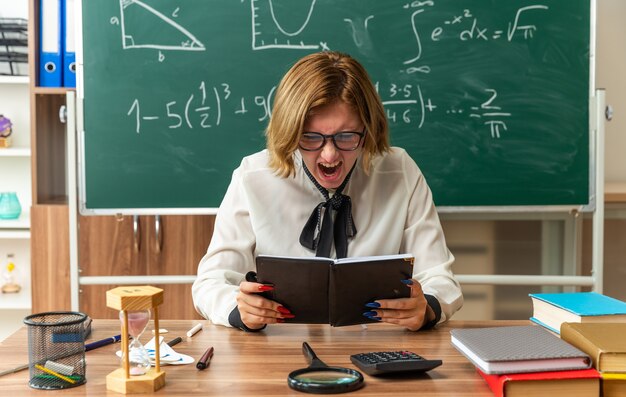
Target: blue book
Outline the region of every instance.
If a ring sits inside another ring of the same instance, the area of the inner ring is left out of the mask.
[[[560,327],[563,322],[575,322],[579,323],[586,322],[626,322],[626,303],[622,301],[594,292],[576,292],[572,293],[547,293],[529,294],[532,300],[533,306],[533,315],[530,320],[560,335]]]

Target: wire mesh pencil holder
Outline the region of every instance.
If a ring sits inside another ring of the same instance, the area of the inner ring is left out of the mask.
[[[31,315],[24,318],[23,322],[27,325],[29,352],[29,386],[36,389],[56,390],[69,388],[81,385],[86,382],[86,370],[84,340],[87,315],[77,312],[46,312]]]

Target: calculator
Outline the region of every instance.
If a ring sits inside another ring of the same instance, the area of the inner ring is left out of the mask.
[[[359,353],[350,356],[352,363],[369,375],[381,375],[394,373],[417,372],[425,372],[442,365],[442,360],[428,360],[412,352],[404,350],[398,351],[388,351]]]

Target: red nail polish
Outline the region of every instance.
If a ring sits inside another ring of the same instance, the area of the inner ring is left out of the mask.
[[[282,318],[286,318],[288,319],[295,318],[295,315],[291,314],[282,314]]]
[[[258,287],[258,290],[262,292],[274,290],[274,287],[269,285],[262,285]]]
[[[286,308],[282,306],[278,306],[280,307],[277,307],[277,311],[278,311],[282,314],[291,314],[291,312]]]

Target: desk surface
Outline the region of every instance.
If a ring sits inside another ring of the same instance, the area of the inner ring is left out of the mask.
[[[422,397],[433,396],[493,396],[471,363],[451,346],[449,331],[453,328],[466,328],[529,324],[529,321],[498,321],[480,322],[452,321],[434,330],[419,332],[410,332],[399,327],[383,324],[373,324],[364,329],[360,326],[334,328],[326,325],[307,325],[283,324],[271,326],[261,333],[246,333],[234,329],[212,325],[207,321],[203,321],[204,329],[189,339],[184,333],[199,321],[187,320],[162,320],[160,326],[170,332],[164,335],[166,341],[181,335],[183,341],[174,347],[176,351],[192,356],[197,360],[209,346],[214,346],[215,354],[209,367],[199,372],[194,365],[163,366],[166,376],[166,386],[157,393],[161,395],[244,396],[258,396],[307,395],[288,388],[286,379],[289,371],[307,366],[300,347],[303,341],[308,341],[320,359],[329,365],[356,368],[349,360],[349,355],[359,352],[404,349],[413,351],[427,358],[443,360],[443,365],[425,374],[390,378],[376,378],[365,374],[366,387],[353,393],[366,396],[418,395]],[[52,396],[60,393],[64,396],[121,396],[105,389],[105,375],[121,366],[114,352],[120,349],[119,343],[87,352],[87,384],[62,391],[47,392],[31,389],[28,385],[29,370],[0,377],[0,394],[10,396]],[[26,328],[22,328],[0,344],[0,372],[27,363],[28,345]],[[93,320],[91,341],[105,338],[119,333],[119,322],[115,320]],[[145,344],[149,338],[147,330],[142,340]]]

